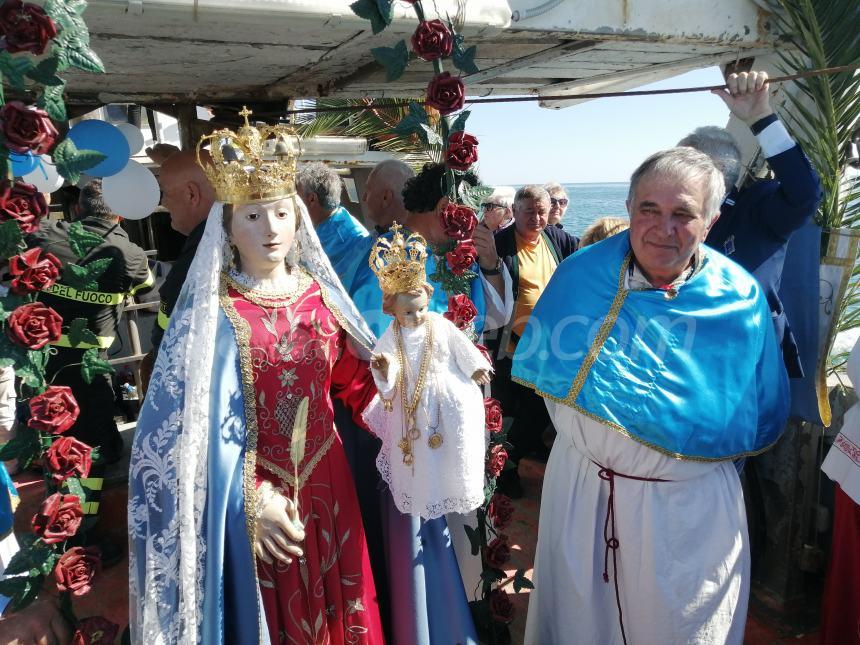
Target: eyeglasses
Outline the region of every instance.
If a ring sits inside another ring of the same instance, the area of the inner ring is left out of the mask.
[[[559,205],[557,206],[566,207],[570,201],[566,198],[559,198],[551,197],[550,200],[553,206]]]
[[[484,210],[503,209],[507,207],[503,205],[496,203],[482,203],[480,206],[482,210]]]

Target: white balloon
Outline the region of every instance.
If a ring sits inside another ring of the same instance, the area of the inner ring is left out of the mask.
[[[119,129],[128,142],[130,151],[130,155],[135,155],[144,147],[144,137],[139,127],[129,123],[117,123],[119,124],[114,124],[117,129]]]
[[[21,179],[25,182],[34,185],[41,193],[51,193],[60,188],[64,184],[64,179],[57,171],[50,156],[46,155],[40,155],[41,166],[36,168]]]
[[[102,182],[103,197],[108,207],[116,214],[127,219],[143,219],[156,210],[160,199],[160,190],[157,180],[150,170],[134,160],[130,160],[124,169],[116,175],[105,177]]]

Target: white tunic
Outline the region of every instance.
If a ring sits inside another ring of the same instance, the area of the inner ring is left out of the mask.
[[[534,586],[530,598],[525,641],[528,645],[622,645],[611,555],[608,562],[609,583],[604,582],[604,528],[610,484],[598,476],[602,466],[626,475],[671,480],[666,482],[642,482],[615,476],[615,516],[620,600],[628,645],[742,644],[749,590],[749,552],[745,511],[739,478],[732,462],[693,462],[669,458],[563,405],[546,402],[558,434],[549,459],[543,486]]]
[[[397,381],[401,367],[397,360],[397,346],[391,325],[380,338],[373,352],[385,355],[390,363],[386,379],[375,369],[373,375],[381,396],[392,401],[392,412],[385,412],[377,396],[362,415],[369,427],[383,442],[377,461],[378,470],[390,488],[395,505],[403,513],[433,519],[449,513],[467,513],[479,506],[484,498],[485,416],[482,391],[471,377],[477,369],[491,369],[488,361],[466,336],[441,315],[430,312],[428,316],[434,332],[432,353],[425,384],[415,421],[421,436],[412,443],[414,461],[412,466],[403,463],[403,454],[398,444],[404,432],[404,418]],[[401,328],[407,370],[409,397],[411,398],[424,350],[426,329],[423,325],[416,328]],[[432,449],[427,440],[435,433],[441,435],[442,445]]]

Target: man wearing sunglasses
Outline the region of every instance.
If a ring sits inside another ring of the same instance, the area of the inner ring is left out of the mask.
[[[544,189],[550,194],[550,210],[548,220],[548,225],[563,228],[561,221],[565,214],[569,203],[569,198],[563,187],[558,183],[552,182],[544,185]]]

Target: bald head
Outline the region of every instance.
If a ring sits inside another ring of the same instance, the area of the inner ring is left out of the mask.
[[[185,235],[189,235],[199,224],[205,220],[215,200],[215,192],[197,161],[196,153],[189,151],[181,151],[170,156],[161,166],[158,179],[162,193],[161,204],[170,212],[172,228]],[[211,163],[211,158],[207,151],[201,151],[201,159],[206,163]]]
[[[402,192],[407,180],[414,177],[415,173],[409,165],[399,160],[386,160],[376,165],[367,180],[364,191],[363,198],[365,214],[375,226],[386,228],[390,227],[393,221],[403,222],[407,214],[403,204]]]

